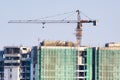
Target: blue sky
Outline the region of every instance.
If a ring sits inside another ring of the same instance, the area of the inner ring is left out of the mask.
[[[84,13],[91,18],[99,20],[99,22],[98,26],[95,27],[90,24],[84,24],[83,27],[84,27],[83,30],[82,45],[98,46],[102,46],[106,43],[111,42],[119,42],[120,40],[120,35],[119,37],[120,31],[120,9],[119,11],[120,4],[119,6],[120,2],[119,0],[0,0],[0,49],[1,49],[5,46],[17,46],[22,45],[29,46],[33,46],[38,44],[38,39],[39,37],[41,41],[44,40],[59,40],[68,41],[66,40],[72,41],[76,41],[75,32],[76,24],[45,24],[45,28],[43,30],[41,24],[8,24],[7,22],[10,20],[20,20],[35,19],[39,19],[42,17],[44,17],[67,12],[74,11],[78,9]],[[59,17],[56,19],[61,19],[66,17],[69,15],[65,15],[65,16]],[[71,18],[76,19],[76,14]]]

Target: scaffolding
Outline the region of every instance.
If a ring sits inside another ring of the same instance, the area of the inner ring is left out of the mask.
[[[108,47],[106,48],[98,48],[96,56],[95,55],[96,61],[96,65],[95,63],[96,69],[96,80],[120,80],[120,46],[119,48],[117,47]]]
[[[72,47],[41,47],[39,53],[38,57],[39,67],[39,80],[76,80],[77,76],[76,78],[77,75],[76,73],[77,65],[76,67],[77,63],[77,49],[76,49]]]
[[[86,54],[87,58],[86,56],[87,62],[86,63],[87,67],[86,71],[87,70],[86,76],[86,80],[93,80],[93,48],[87,48],[86,50],[87,52],[87,56]]]

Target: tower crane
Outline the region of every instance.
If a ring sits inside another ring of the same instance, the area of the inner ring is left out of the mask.
[[[77,14],[77,20],[11,20],[7,22],[10,23],[34,23],[39,24],[39,23],[43,24],[50,23],[77,23],[76,32],[76,34],[77,46],[81,46],[82,34],[82,28],[83,28],[82,24],[85,23],[93,23],[93,26],[96,26],[96,20],[85,20],[81,19],[80,15],[80,11],[78,10],[76,10]]]

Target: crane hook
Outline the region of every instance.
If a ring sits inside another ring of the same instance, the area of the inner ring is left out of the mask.
[[[45,22],[41,23],[43,24],[42,28],[46,28],[44,27],[45,23]]]

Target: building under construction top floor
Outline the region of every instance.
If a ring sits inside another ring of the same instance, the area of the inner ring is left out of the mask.
[[[120,47],[115,47],[109,46],[111,47],[102,47],[98,48],[96,52],[95,57],[96,60],[94,61],[96,61],[95,66],[95,78],[96,76],[95,80],[120,80]]]

